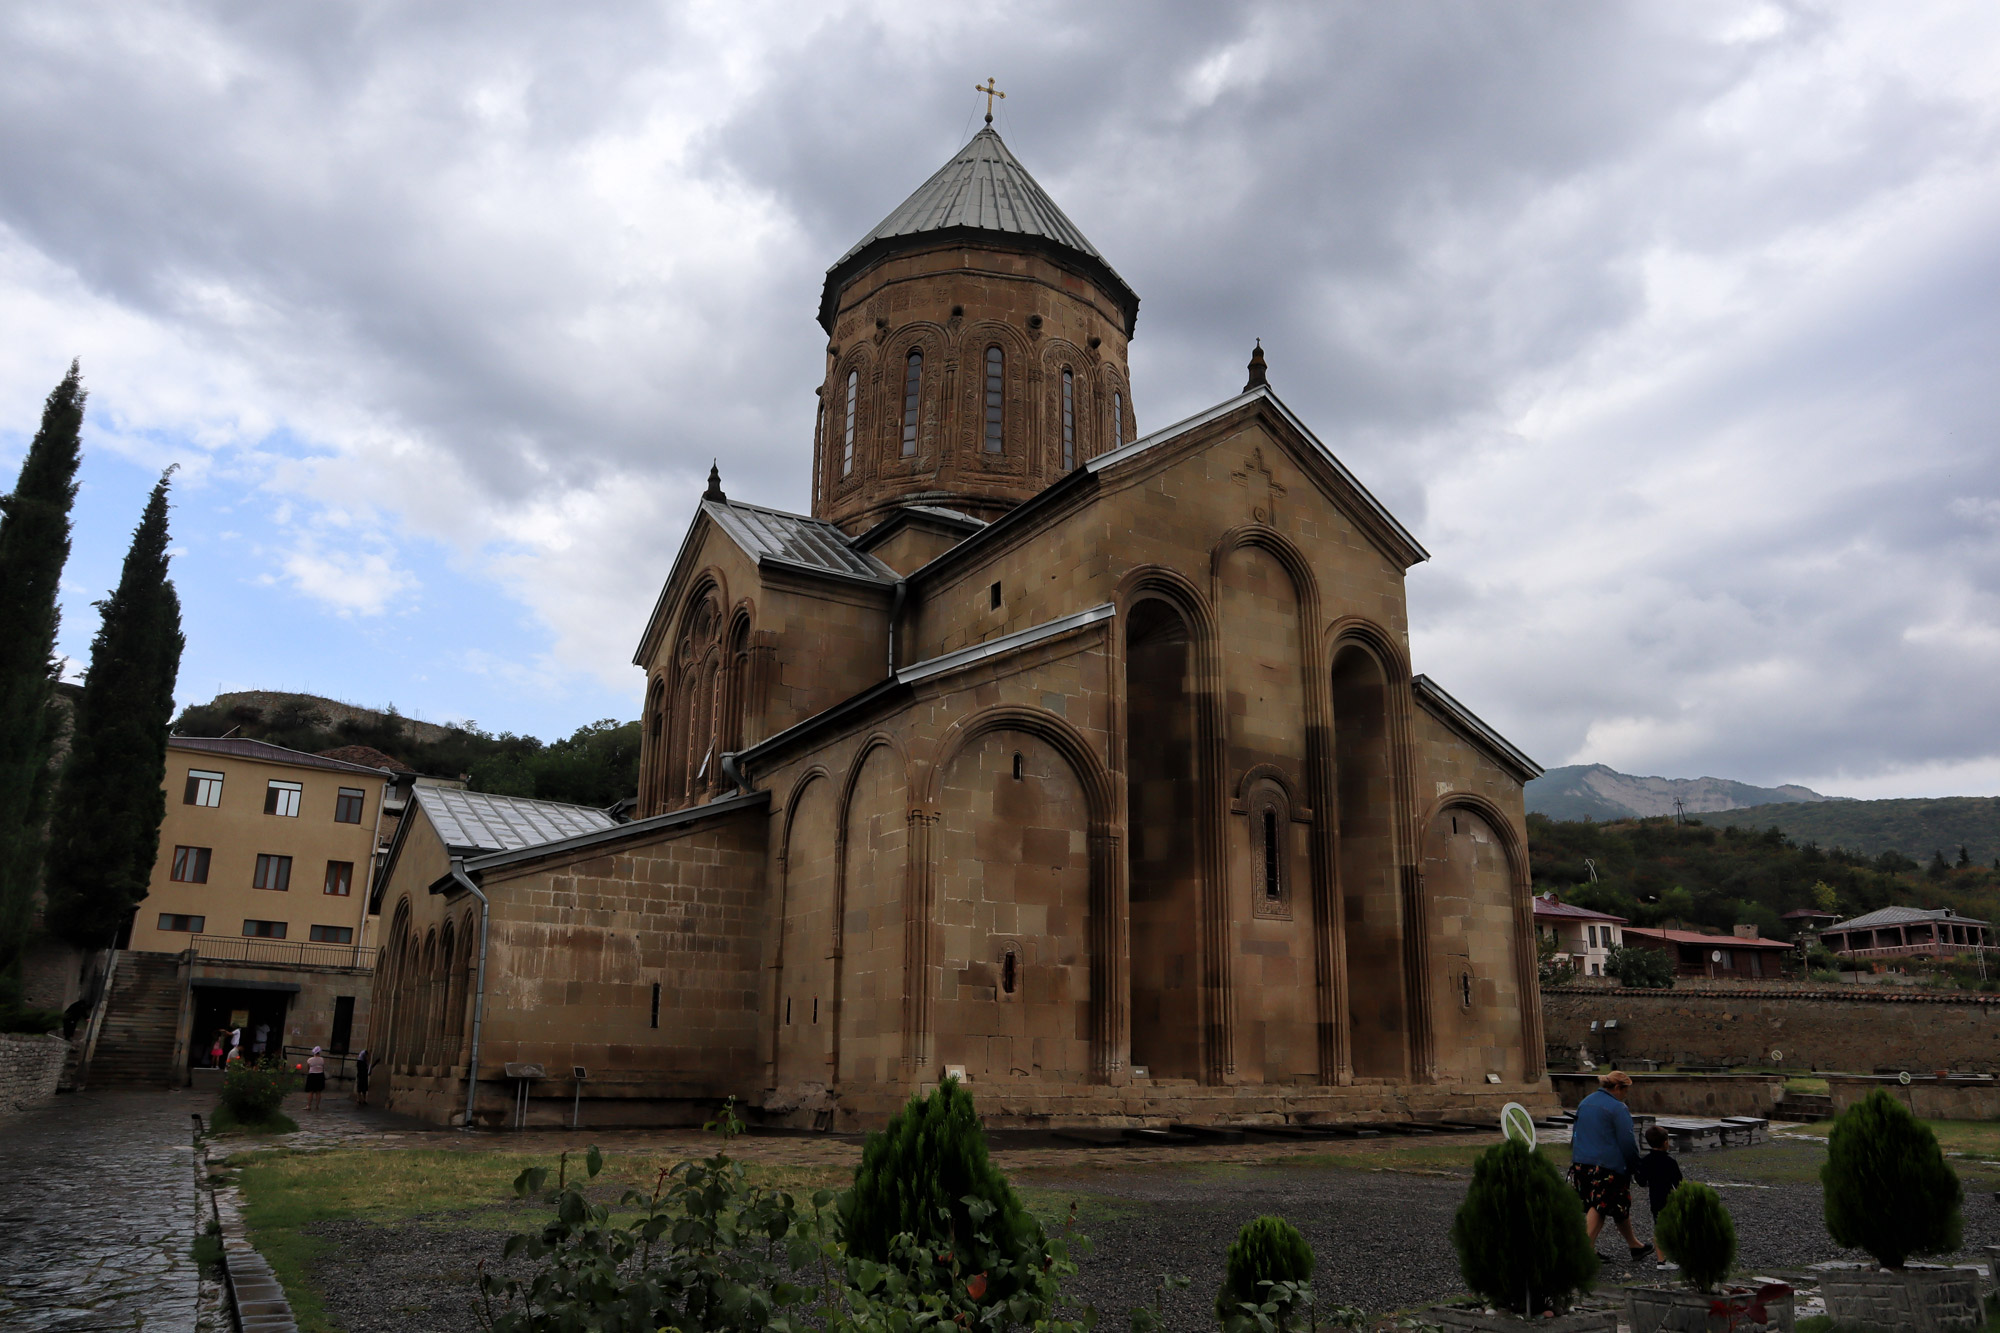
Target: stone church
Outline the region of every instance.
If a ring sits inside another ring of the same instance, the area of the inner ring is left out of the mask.
[[[420,789],[378,879],[377,1049],[391,1106],[445,1121],[563,1116],[580,1089],[584,1124],[688,1122],[731,1093],[766,1123],[847,1127],[880,1123],[916,1087],[960,1075],[993,1125],[1302,1122],[1488,1114],[1509,1098],[1548,1105],[1521,785],[1541,770],[1409,663],[1405,573],[1427,553],[1272,390],[1258,349],[1243,390],[1184,420],[1145,434],[1127,368],[1139,297],[987,127],[828,270],[818,312],[828,343],[812,430],[810,517],[732,498],[713,471],[633,657],[645,676],[641,789],[630,821],[546,802]]]

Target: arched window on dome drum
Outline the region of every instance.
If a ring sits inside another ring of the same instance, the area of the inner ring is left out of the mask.
[[[1065,365],[1062,370],[1062,468],[1066,472],[1075,466],[1074,380],[1072,368]]]
[[[984,429],[984,451],[990,454],[1003,453],[1004,435],[1003,385],[1004,381],[1004,353],[998,345],[988,346],[985,358]]]
[[[841,472],[842,477],[851,476],[853,469],[857,406],[858,400],[858,370],[851,370],[847,379],[846,392],[844,438]]]
[[[1122,394],[1114,392],[1111,399],[1110,438],[1110,447],[1115,449],[1123,444],[1123,423]]]
[[[901,457],[915,457],[917,450],[918,419],[923,356],[920,351],[913,350],[909,353],[906,364],[901,442]]]

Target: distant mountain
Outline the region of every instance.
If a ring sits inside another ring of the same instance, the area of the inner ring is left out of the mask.
[[[1784,804],[1759,806],[1703,820],[1710,825],[1732,823],[1742,828],[1761,829],[1775,826],[1799,844],[1816,843],[1823,848],[1839,847],[1870,858],[1892,851],[1924,864],[1938,850],[1955,863],[1959,847],[1965,847],[1972,862],[1987,867],[2000,858],[2000,797],[1954,797],[1922,799],[1842,800],[1816,804]]]
[[[1681,799],[1686,814],[1695,815],[1780,804],[1845,802],[1794,784],[1769,788],[1718,778],[1676,779],[1627,775],[1600,764],[1568,766],[1549,770],[1526,785],[1526,809],[1556,819],[1606,820],[1675,814],[1675,798]]]

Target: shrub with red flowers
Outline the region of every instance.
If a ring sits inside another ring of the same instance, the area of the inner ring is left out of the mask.
[[[238,1123],[248,1126],[269,1122],[276,1116],[285,1097],[302,1085],[301,1077],[278,1060],[266,1060],[254,1063],[241,1059],[230,1062],[224,1073],[221,1091],[221,1101]]]

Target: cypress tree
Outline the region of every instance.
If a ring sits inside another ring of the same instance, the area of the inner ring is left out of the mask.
[[[166,743],[183,640],[177,594],[168,576],[167,493],[171,467],[154,487],[124,563],[117,589],[97,606],[103,615],[75,719],[72,748],[57,791],[49,845],[47,925],[60,936],[82,947],[109,947],[147,892],[165,811],[164,779]]]
[[[19,1003],[21,957],[29,938],[43,861],[48,766],[53,741],[52,690],[57,671],[53,658],[59,619],[57,597],[60,575],[68,557],[85,398],[75,361],[46,400],[40,427],[29,447],[13,492],[0,498],[0,1011]]]

